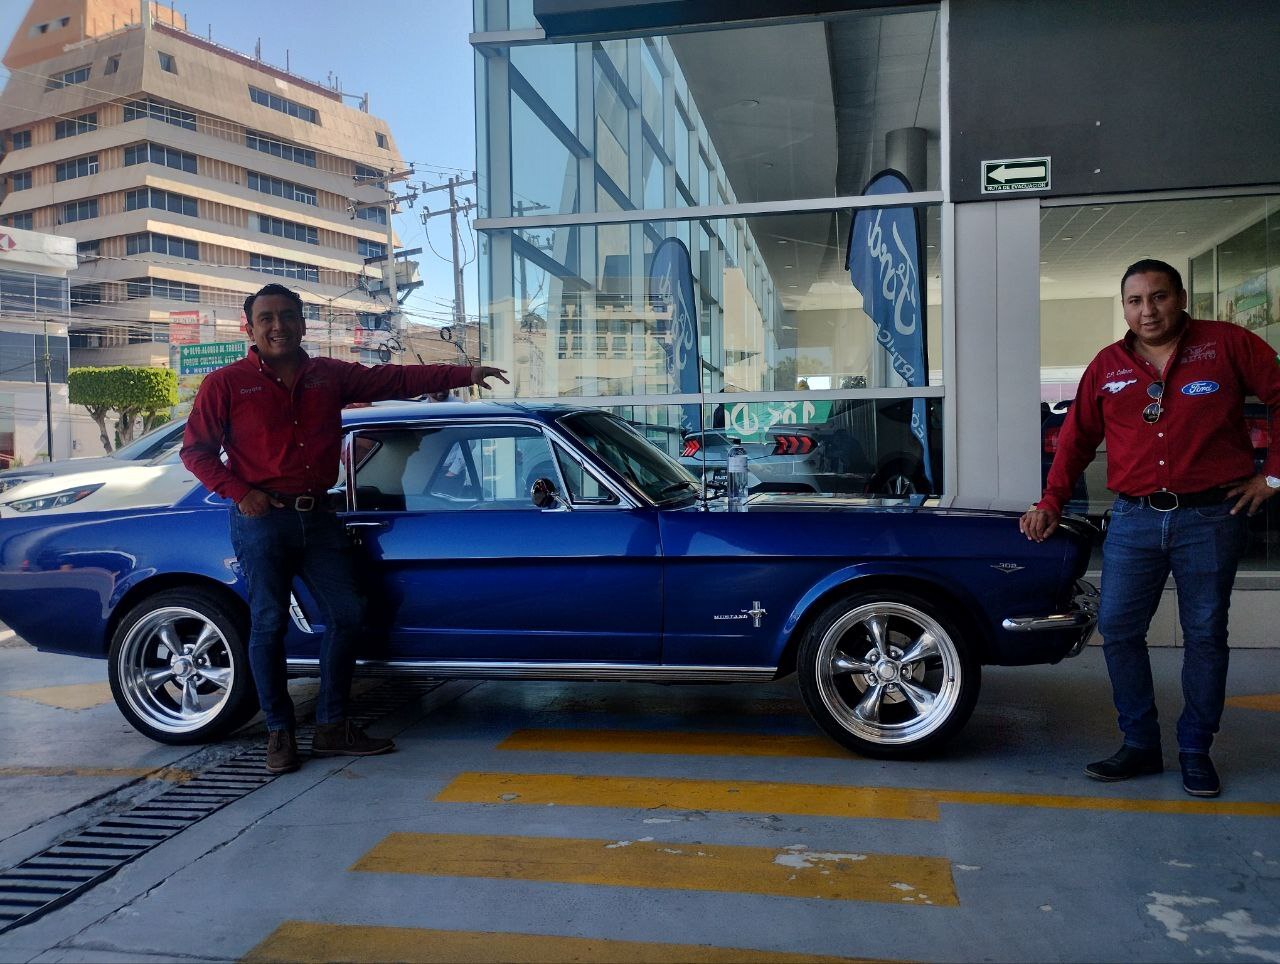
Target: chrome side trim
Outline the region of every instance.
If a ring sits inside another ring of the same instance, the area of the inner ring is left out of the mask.
[[[402,660],[357,660],[357,674],[365,676],[382,676],[493,679],[650,681],[659,682],[762,682],[777,678],[777,667],[725,666],[665,666],[649,664],[607,663],[568,663]],[[295,676],[313,676],[319,673],[319,659],[289,659],[288,672]]]
[[[1093,621],[1086,613],[1074,612],[1037,617],[1005,618],[1002,623],[1003,628],[1010,631],[1023,632],[1044,631],[1082,627]]]
[[[1093,584],[1077,579],[1076,590],[1069,612],[1040,617],[1007,618],[1001,623],[1004,629],[1017,632],[1029,632],[1049,630],[1080,629],[1080,635],[1065,656],[1069,658],[1079,654],[1092,636],[1098,620],[1100,594]]]
[[[295,594],[291,592],[289,610],[292,620],[297,628],[301,631],[305,633],[311,634],[315,632],[310,625],[305,615]]]

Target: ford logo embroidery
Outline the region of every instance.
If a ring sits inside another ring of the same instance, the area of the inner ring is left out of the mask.
[[[1191,396],[1208,395],[1218,391],[1220,387],[1217,382],[1209,380],[1200,380],[1188,384],[1182,387],[1181,391],[1183,395]]]

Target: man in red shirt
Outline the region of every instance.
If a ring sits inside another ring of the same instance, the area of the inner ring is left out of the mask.
[[[1184,708],[1176,726],[1184,790],[1195,796],[1217,796],[1222,784],[1208,754],[1223,710],[1228,662],[1227,623],[1232,584],[1245,543],[1247,519],[1280,489],[1280,445],[1272,445],[1262,472],[1255,472],[1252,445],[1242,412],[1246,395],[1256,395],[1269,406],[1272,422],[1280,424],[1280,366],[1275,349],[1246,329],[1232,324],[1191,319],[1186,312],[1187,298],[1179,272],[1167,263],[1146,258],[1129,267],[1122,278],[1122,302],[1129,333],[1100,352],[1087,367],[1059,437],[1059,445],[1042,499],[1021,517],[1020,528],[1031,540],[1042,541],[1053,532],[1074,484],[1105,438],[1108,455],[1108,488],[1117,493],[1106,536],[1099,626],[1124,744],[1113,757],[1085,766],[1087,776],[1107,782],[1163,772],[1163,762],[1146,635],[1170,572],[1175,579],[1185,648],[1182,675]]]
[[[346,404],[415,396],[470,385],[488,388],[487,377],[507,382],[502,369],[484,366],[365,366],[306,354],[301,344],[306,329],[300,296],[280,284],[270,284],[245,300],[246,330],[253,344],[245,358],[211,373],[201,385],[186,425],[181,459],[204,486],[232,501],[229,530],[251,605],[249,663],[269,731],[266,766],[274,774],[298,769],[294,708],[288,693],[284,644],[293,578],[302,577],[322,611],[325,627],[320,650],[320,681],[313,752],[317,754],[370,755],[393,750],[391,740],[372,738],[345,717],[357,643],[364,621],[364,601],[357,588],[350,542],[341,523],[329,509],[327,492],[337,481],[341,440],[341,410]]]

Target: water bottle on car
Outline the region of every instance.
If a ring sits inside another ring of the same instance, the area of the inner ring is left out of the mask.
[[[735,439],[728,450],[727,457],[727,494],[729,511],[747,511],[748,486],[747,451],[740,441]]]

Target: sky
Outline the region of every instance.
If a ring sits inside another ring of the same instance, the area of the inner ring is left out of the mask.
[[[414,183],[441,184],[452,174],[469,178],[475,167],[474,94],[474,55],[467,38],[472,28],[472,4],[465,0],[227,0],[174,0],[174,9],[186,17],[189,31],[251,56],[260,39],[263,61],[289,70],[324,85],[336,73],[343,91],[369,95],[371,113],[386,120],[405,161],[415,163]],[[437,209],[446,206],[444,191],[420,199],[412,210],[402,205],[395,224],[402,248],[424,248],[418,259],[425,284],[405,304],[415,314],[450,315],[454,298],[450,263],[433,253],[427,239],[445,259],[451,255],[448,215],[434,217],[425,228],[420,218],[424,201]],[[0,0],[0,42],[6,47],[29,7],[29,0]],[[468,264],[464,284],[468,314],[476,313],[476,264]],[[465,254],[475,256],[474,232],[464,231]]]

